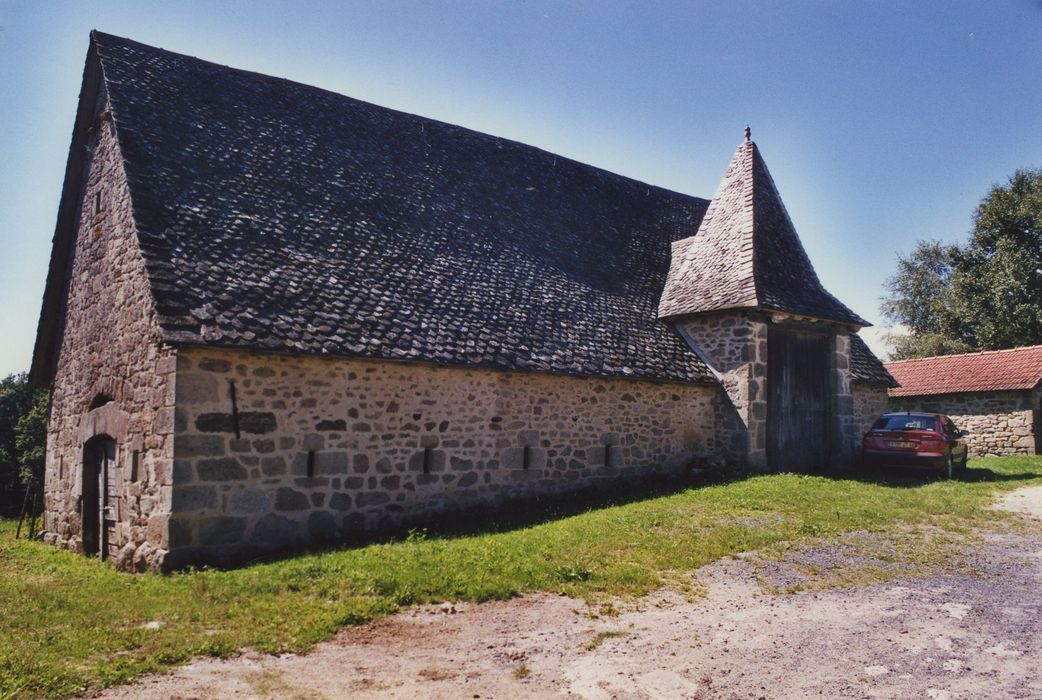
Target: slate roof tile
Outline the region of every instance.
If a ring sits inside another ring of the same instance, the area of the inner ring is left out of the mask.
[[[761,308],[860,326],[870,325],[841,303],[822,286],[801,243],[764,161],[755,144],[747,139],[737,150],[696,234],[673,244],[671,266],[659,305],[659,317],[666,318],[733,308]]]
[[[655,311],[669,265],[670,244],[698,229],[707,201],[654,187],[526,145],[374,105],[290,81],[226,67],[97,32],[91,35],[101,62],[130,187],[138,231],[163,331],[169,341],[307,353],[422,360],[510,369],[695,382],[714,381],[707,368]]]
[[[854,333],[849,336],[851,340],[850,351],[850,367],[852,381],[891,387],[897,387],[897,382],[887,370],[886,366],[875,355],[861,337]]]

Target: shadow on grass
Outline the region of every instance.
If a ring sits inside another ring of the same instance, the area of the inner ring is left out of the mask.
[[[189,561],[173,567],[173,572],[198,566],[215,569],[235,569],[255,564],[291,559],[300,555],[339,551],[399,541],[419,535],[423,539],[440,539],[502,533],[531,527],[593,511],[681,493],[690,489],[738,482],[760,474],[743,471],[713,471],[648,476],[638,480],[620,477],[601,484],[550,495],[533,496],[496,504],[476,504],[438,515],[429,515],[338,539],[335,543],[261,553],[224,562],[208,561]]]
[[[641,479],[617,478],[597,486],[589,486],[551,495],[534,496],[497,504],[477,504],[439,515],[410,519],[396,525],[387,524],[374,531],[363,532],[323,545],[265,553],[225,562],[198,562],[214,568],[237,568],[256,563],[283,560],[304,554],[337,551],[393,542],[418,536],[423,539],[441,539],[502,533],[531,527],[593,511],[681,493],[690,489],[737,483],[753,477],[769,476],[771,474],[731,469],[651,476]],[[799,473],[837,480],[854,481],[892,488],[920,488],[940,480],[938,473],[919,470],[848,468]],[[985,467],[972,466],[956,474],[954,481],[968,483],[1022,481],[1039,478],[1042,474],[1029,472],[1015,473],[998,472]]]
[[[450,537],[489,534],[527,528],[593,511],[681,493],[689,489],[737,482],[756,475],[749,473],[706,472],[702,474],[657,475],[638,480],[622,478],[612,480],[602,485],[590,486],[562,493],[529,497],[497,504],[480,504],[434,517],[424,518],[422,522],[411,522],[398,527],[384,530],[382,535],[362,537],[354,545],[399,539],[421,524],[428,537]]]
[[[917,488],[944,480],[943,476],[935,471],[909,467],[860,467],[855,469],[822,472],[821,476],[839,480],[849,480],[896,488]],[[1042,474],[1030,472],[1010,473],[997,472],[987,467],[969,466],[963,470],[957,470],[952,478],[953,482],[975,483],[1021,481],[1039,478]]]

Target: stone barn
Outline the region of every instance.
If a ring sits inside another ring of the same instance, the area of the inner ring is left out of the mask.
[[[972,455],[1042,454],[1042,345],[1012,349],[889,362],[885,366],[901,386],[889,388],[890,410],[939,412],[949,415],[959,428],[970,431],[966,438]]]
[[[522,144],[275,78],[233,69],[94,31],[84,71],[31,374],[36,384],[53,388],[45,481],[46,540],[137,570],[171,568],[193,562],[234,563],[268,552],[324,543],[461,509],[572,490],[609,480],[682,470],[701,461],[766,469],[812,469],[849,460],[858,441],[859,392],[884,390],[891,378],[855,333],[864,321],[821,287],[757,148],[746,134],[712,201],[664,190]]]

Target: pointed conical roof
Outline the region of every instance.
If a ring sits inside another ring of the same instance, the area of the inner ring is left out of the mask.
[[[659,306],[659,317],[664,318],[734,308],[760,308],[862,326],[870,325],[826,291],[820,282],[794,228],[767,167],[755,144],[747,137],[746,141],[739,146],[696,234],[673,244],[671,265]]]

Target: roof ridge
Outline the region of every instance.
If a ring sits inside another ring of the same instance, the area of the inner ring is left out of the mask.
[[[487,132],[471,127],[361,99],[327,88],[301,81],[221,63],[190,54],[179,52],[145,43],[132,39],[92,29],[89,34],[93,42],[99,37],[112,39],[141,47],[150,51],[155,51],[208,64],[222,69],[281,82],[333,95],[339,98],[352,100],[363,105],[426,121],[456,130],[464,130],[481,137],[492,138],[511,144],[537,150],[541,152],[586,168],[591,168],[616,177],[622,177],[635,183],[666,193],[701,200],[709,204],[710,199],[653,184],[640,179],[611,170],[605,167],[586,162],[519,140]]]
[[[985,350],[972,352],[930,356],[917,358],[909,358],[898,360],[891,360],[883,364],[888,365],[893,364],[919,362],[936,360],[944,358],[950,358],[978,356],[1028,350],[1042,349],[1042,344],[1027,346],[1018,346],[1013,348],[1009,348],[993,350]]]

